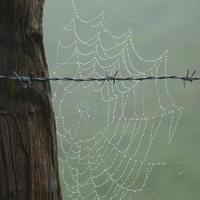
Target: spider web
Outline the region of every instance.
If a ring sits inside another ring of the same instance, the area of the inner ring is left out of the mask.
[[[56,115],[59,150],[60,174],[63,187],[64,198],[73,200],[128,199],[139,199],[143,197],[151,196],[155,190],[154,182],[152,174],[160,168],[164,167],[168,149],[170,144],[173,140],[176,129],[182,113],[182,108],[176,105],[170,95],[168,90],[167,81],[156,81],[133,82],[107,82],[103,83],[97,82],[59,82],[53,85],[53,99]],[[73,18],[63,24],[61,37],[58,42],[56,62],[57,66],[53,74],[60,75],[64,74],[75,78],[98,77],[104,77],[107,75],[113,75],[118,72],[117,76],[125,77],[134,76],[152,76],[167,75],[167,49],[162,55],[155,59],[145,59],[139,54],[135,45],[131,28],[120,35],[114,35],[104,16],[104,12],[99,13],[97,16],[88,20],[81,17],[78,12],[73,1]]]

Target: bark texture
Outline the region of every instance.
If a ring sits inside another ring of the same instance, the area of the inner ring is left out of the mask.
[[[62,200],[59,182],[56,133],[55,120],[51,100],[51,90],[49,82],[34,82],[30,88],[25,88],[17,81],[0,80],[0,199],[3,200]],[[13,75],[13,71],[20,75],[24,75],[41,77],[48,76],[48,69],[46,61],[43,43],[42,22],[43,8],[44,0],[0,0],[0,75]]]

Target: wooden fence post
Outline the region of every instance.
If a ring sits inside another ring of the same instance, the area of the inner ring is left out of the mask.
[[[1,80],[0,83],[0,200],[62,200],[58,172],[58,157],[57,152],[56,129],[54,115],[52,107],[50,83],[48,81],[42,82],[33,82],[31,86],[26,88],[18,81],[14,80]],[[19,75],[27,76],[48,77],[48,69],[46,61],[43,43],[42,21],[44,0],[0,0],[0,75],[6,75],[13,76],[13,70]]]

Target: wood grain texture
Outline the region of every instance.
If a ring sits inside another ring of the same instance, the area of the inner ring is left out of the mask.
[[[55,122],[51,99],[51,90],[49,82],[34,82],[31,88],[24,88],[16,81],[1,80],[0,83],[0,199],[3,200],[62,200],[59,182],[56,131]],[[48,76],[48,69],[46,61],[43,43],[42,20],[44,0],[0,0],[0,74],[5,75],[13,75],[14,70],[20,75],[25,75],[41,77]]]

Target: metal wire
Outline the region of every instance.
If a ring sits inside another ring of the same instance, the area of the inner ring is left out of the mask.
[[[116,71],[114,75],[109,75],[106,73],[105,72],[105,77],[89,77],[81,78],[61,77],[38,77],[22,76],[18,75],[15,71],[13,72],[14,76],[8,76],[0,75],[0,79],[9,80],[15,80],[19,81],[22,86],[26,88],[31,86],[34,81],[40,81],[38,82],[45,81],[65,81],[84,82],[97,81],[102,83],[103,85],[105,82],[106,81],[112,81],[114,85],[117,81],[138,81],[157,80],[164,80],[168,79],[179,80],[183,81],[184,89],[186,85],[186,82],[190,82],[192,83],[194,81],[200,80],[200,77],[195,77],[196,70],[191,73],[190,72],[188,68],[186,75],[184,76],[178,76],[174,75],[168,76],[152,76],[142,77],[144,76],[138,77],[117,77],[118,71]]]

